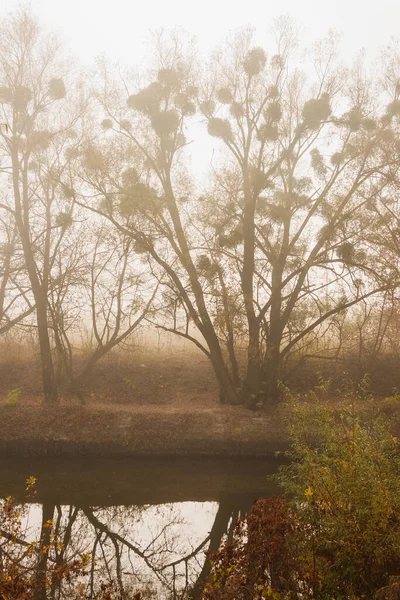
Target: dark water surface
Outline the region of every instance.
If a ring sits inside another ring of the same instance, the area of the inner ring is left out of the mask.
[[[275,472],[281,462],[276,459],[151,457],[136,458],[88,459],[34,458],[0,459],[0,497],[12,496],[23,503],[26,478],[32,475],[37,478],[36,497],[26,504],[25,521],[27,532],[31,539],[40,539],[43,524],[49,519],[53,520],[52,534],[65,545],[63,559],[69,559],[82,552],[90,552],[95,559],[84,581],[87,599],[93,596],[100,581],[114,580],[120,587],[133,593],[139,589],[147,589],[147,597],[165,600],[186,598],[189,591],[193,598],[199,597],[208,569],[205,550],[217,550],[225,535],[231,535],[236,518],[245,513],[257,498],[270,496],[279,492],[276,484],[266,477]],[[66,584],[50,592],[53,599],[69,598],[72,593]]]

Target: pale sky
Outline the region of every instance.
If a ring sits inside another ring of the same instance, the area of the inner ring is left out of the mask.
[[[392,37],[400,37],[400,0],[382,0],[374,2],[366,0],[282,0],[273,2],[269,0],[248,0],[244,2],[222,0],[204,0],[198,3],[187,0],[144,0],[140,2],[121,0],[31,0],[30,4],[43,23],[62,32],[67,45],[73,53],[79,55],[85,63],[90,63],[95,56],[104,53],[112,59],[136,65],[144,50],[144,42],[153,28],[181,26],[197,37],[201,48],[206,50],[224,37],[231,30],[246,24],[256,25],[259,40],[268,35],[268,27],[273,17],[290,14],[302,28],[304,42],[323,37],[330,28],[336,28],[343,36],[341,47],[343,54],[350,57],[362,47],[373,54]],[[0,17],[20,4],[20,0],[0,0]]]
[[[269,0],[247,0],[243,2],[232,0],[204,0],[198,3],[187,0],[143,0],[139,2],[124,0],[27,0],[23,5],[31,6],[41,22],[54,31],[59,31],[69,53],[77,57],[82,65],[92,66],[96,56],[102,55],[125,66],[139,67],[146,57],[149,47],[150,32],[162,27],[168,29],[178,26],[197,38],[198,47],[205,56],[233,30],[248,24],[256,27],[256,44],[272,49],[270,27],[274,18],[284,15],[292,16],[301,33],[300,42],[303,47],[326,35],[330,29],[336,29],[341,35],[339,50],[344,60],[350,60],[362,49],[366,50],[368,59],[373,59],[378,55],[380,47],[388,44],[391,38],[400,38],[400,0],[382,0],[375,2],[364,0],[282,0],[273,2]],[[197,127],[195,134],[196,144],[191,153],[191,163],[193,172],[199,181],[210,166],[214,150],[218,150],[219,141],[208,136],[204,127]],[[0,17],[21,5],[21,0],[0,0]]]

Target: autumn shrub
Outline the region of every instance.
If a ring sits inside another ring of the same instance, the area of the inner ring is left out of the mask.
[[[290,462],[280,468],[277,478],[287,499],[258,500],[248,516],[238,522],[233,541],[225,544],[212,559],[212,569],[202,600],[252,600],[257,598],[342,600],[369,600],[395,597],[400,575],[400,445],[398,439],[392,436],[390,420],[372,405],[365,413],[356,412],[352,404],[334,410],[320,404],[296,402],[291,405],[292,416]]]
[[[239,520],[236,525],[232,541],[224,544],[220,551],[210,556],[212,570],[204,591],[203,600],[251,600],[255,598],[272,597],[271,593],[288,592],[295,590],[296,586],[294,581],[296,568],[289,545],[295,525],[294,516],[286,500],[278,497],[267,499],[258,499],[248,516]]]
[[[400,574],[400,445],[398,439],[391,435],[390,421],[372,407],[362,413],[356,412],[353,405],[332,411],[322,406],[293,405],[293,414],[291,463],[281,469],[279,480],[296,505],[298,518],[303,525],[303,530],[309,532],[304,542],[308,551],[304,553],[314,573],[315,584],[319,590],[319,597],[338,600],[350,598],[372,598],[380,588],[388,584],[389,578]]]
[[[3,399],[2,403],[4,407],[5,406],[15,406],[18,402],[20,395],[20,391],[19,387],[14,389],[10,390]]]
[[[64,580],[72,585],[71,599],[83,597],[80,581],[81,576],[85,574],[90,558],[90,554],[80,554],[72,559],[61,564],[50,562],[48,558],[53,546],[59,549],[61,545],[49,534],[49,544],[44,544],[42,538],[39,542],[30,540],[23,523],[25,514],[27,509],[22,505],[15,502],[11,497],[7,497],[0,504],[0,597],[4,600],[33,600],[47,598],[46,591],[55,584],[60,585]],[[26,490],[27,500],[35,496],[35,478],[31,477],[27,481]],[[53,523],[49,521],[45,525],[50,531]]]
[[[40,539],[32,541],[24,523],[28,510],[27,505],[17,503],[10,496],[0,501],[0,600],[43,600],[54,597],[55,590],[60,590],[61,596],[56,596],[73,600],[88,598],[95,600],[143,600],[152,596],[137,590],[127,594],[113,581],[104,582],[100,576],[88,596],[85,578],[95,561],[91,553],[75,553],[70,559],[54,560],[55,554],[63,551],[63,544],[53,532],[53,521],[49,520],[43,524]],[[36,478],[29,477],[26,486],[26,500],[34,500]]]

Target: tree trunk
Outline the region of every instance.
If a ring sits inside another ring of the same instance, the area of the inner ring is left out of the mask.
[[[229,298],[226,284],[225,284],[223,271],[220,265],[217,265],[219,281],[221,286],[223,303],[225,324],[227,331],[227,343],[226,343],[228,351],[233,383],[238,389],[241,385],[238,364],[235,351],[235,342],[234,329],[230,313]]]
[[[44,502],[42,508],[42,521],[40,542],[39,549],[39,557],[36,574],[34,590],[33,596],[33,600],[46,600],[47,596],[46,587],[47,589],[47,572],[48,552],[48,548],[50,544],[52,527],[48,522],[53,520],[55,505],[52,503],[48,503]]]
[[[261,392],[262,371],[261,366],[260,355],[259,332],[259,327],[256,321],[249,329],[248,355],[246,381],[246,392],[247,396],[246,401],[248,405],[252,406],[259,400]]]
[[[279,383],[281,372],[281,357],[278,343],[270,346],[266,363],[266,387],[264,397],[264,407],[270,406],[276,403],[279,399]]]
[[[37,313],[37,321],[39,342],[41,362],[43,387],[44,399],[45,403],[55,404],[58,400],[58,393],[57,384],[54,371],[53,360],[47,322],[47,300],[44,301],[35,294]]]
[[[16,224],[20,237],[27,269],[35,301],[42,372],[43,390],[45,403],[55,403],[58,399],[58,393],[54,370],[47,320],[47,282],[43,286],[38,275],[38,270],[34,255],[30,237],[29,220],[29,206],[27,176],[27,159],[26,159],[23,173],[21,175],[18,157],[18,151],[15,145],[11,152],[13,171],[13,185],[15,205],[15,214]],[[20,174],[22,179],[22,197],[20,187]],[[43,269],[47,271],[48,265],[44,265]]]
[[[237,513],[237,500],[228,496],[222,496],[219,504],[217,513],[215,517],[214,523],[210,532],[210,543],[208,549],[208,553],[215,553],[219,550],[224,535],[227,531],[230,519]],[[205,584],[211,570],[211,564],[208,556],[206,556],[202,569],[195,583],[190,591],[190,597],[194,600],[200,600],[202,596]]]
[[[246,403],[250,406],[254,406],[259,398],[261,382],[260,339],[260,323],[255,313],[254,302],[254,292],[253,288],[254,284],[255,254],[255,213],[257,196],[251,189],[247,157],[243,166],[243,180],[245,201],[243,217],[243,265],[241,275],[241,283],[244,303],[248,326],[248,351],[246,383],[245,381]]]
[[[210,358],[216,378],[218,382],[220,399],[221,403],[236,405],[241,404],[243,401],[240,391],[233,381],[229,373],[220,349],[219,344],[209,344],[210,352]]]
[[[265,376],[266,386],[264,397],[264,407],[272,405],[277,402],[279,395],[278,384],[280,375],[281,361],[281,345],[284,326],[281,312],[282,306],[282,279],[284,263],[286,259],[286,249],[289,224],[286,222],[284,238],[282,245],[284,248],[281,252],[278,262],[273,266],[271,286],[271,305],[269,325],[269,335],[267,341],[266,372]]]

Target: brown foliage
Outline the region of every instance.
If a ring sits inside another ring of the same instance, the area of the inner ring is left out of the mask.
[[[274,497],[267,499],[259,499],[254,505],[251,512],[245,517],[239,520],[235,528],[232,542],[226,542],[218,552],[210,557],[212,570],[204,591],[203,600],[251,600],[265,597],[267,592],[281,592],[290,593],[294,588],[292,580],[295,572],[294,565],[291,561],[289,549],[289,536],[295,527],[294,519],[287,502],[283,498]]]

